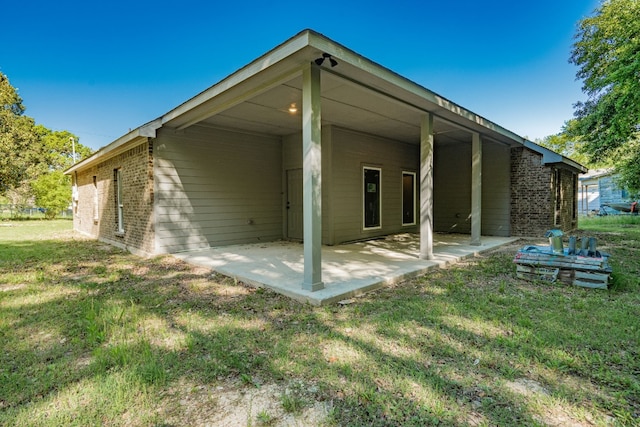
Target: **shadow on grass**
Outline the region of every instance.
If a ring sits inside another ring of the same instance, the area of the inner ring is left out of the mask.
[[[160,423],[181,405],[166,399],[164,392],[188,380],[189,384],[213,385],[236,380],[248,387],[299,379],[319,389],[309,398],[332,402],[332,420],[339,425],[422,425],[439,424],[540,425],[540,408],[529,404],[528,397],[513,392],[504,384],[526,376],[542,384],[548,391],[541,399],[566,403],[567,408],[583,408],[583,412],[616,414],[624,423],[638,409],[637,330],[622,318],[637,314],[637,305],[622,303],[623,293],[604,300],[582,290],[515,281],[508,256],[490,258],[474,270],[454,268],[369,295],[351,306],[309,307],[267,291],[251,289],[201,269],[193,268],[169,257],[143,260],[93,241],[30,241],[0,244],[3,283],[0,287],[0,391],[1,423],[12,424],[31,418],[45,425],[68,419],[71,405],[78,420],[124,424],[133,416],[133,424]],[[114,404],[97,404],[99,394],[119,394]],[[609,336],[608,327],[630,328],[627,334]],[[68,403],[71,391],[94,390]],[[591,382],[599,393],[592,396],[580,387]],[[610,304],[610,311],[596,306]]]

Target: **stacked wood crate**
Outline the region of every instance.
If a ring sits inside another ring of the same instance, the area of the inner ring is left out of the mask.
[[[608,284],[612,270],[608,262],[609,254],[594,251],[588,253],[581,251],[572,251],[565,249],[560,253],[547,246],[540,246],[531,245],[521,248],[515,255],[514,261],[517,265],[517,278],[531,280],[560,281],[564,283],[583,287],[603,289],[607,289]]]

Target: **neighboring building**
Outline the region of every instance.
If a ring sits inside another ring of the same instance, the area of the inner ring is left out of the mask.
[[[217,246],[289,239],[304,240],[306,288],[315,290],[321,244],[330,245],[404,232],[421,233],[421,257],[431,257],[433,231],[468,233],[473,244],[480,244],[481,235],[529,235],[541,237],[550,228],[572,229],[577,226],[577,174],[587,171],[579,164],[537,145],[310,30],[305,30],[215,85],[157,119],[130,132],[68,170],[74,182],[74,229],[139,254],[173,253]]]
[[[579,178],[580,191],[579,196],[579,213],[585,215],[601,213],[602,205],[615,204],[619,204],[631,202],[629,192],[618,184],[618,175],[614,173],[613,169],[599,169],[590,171]]]

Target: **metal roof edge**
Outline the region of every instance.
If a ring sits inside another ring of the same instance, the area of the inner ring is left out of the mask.
[[[365,57],[337,42],[311,29],[304,29],[241,68],[154,120],[141,126],[117,139],[108,145],[99,149],[96,153],[66,170],[66,175],[93,165],[109,155],[113,155],[140,138],[155,138],[157,130],[165,125],[171,126],[169,122],[180,117],[213,98],[282,60],[309,47],[327,53],[332,56],[422,99],[433,105],[435,110],[450,112],[468,122],[501,135],[517,144],[542,154],[544,164],[561,163],[585,173],[588,169],[574,161],[528,140],[505,128],[443,97],[421,85]]]
[[[533,142],[525,139],[523,142],[524,146],[542,155],[542,164],[554,164],[561,163],[578,170],[581,173],[586,173],[588,170],[588,168],[573,160],[554,151]]]
[[[423,86],[380,64],[313,30],[305,30],[309,38],[309,45],[329,54],[334,57],[386,81],[406,91],[422,98],[441,108],[492,131],[500,134],[519,144],[527,139],[475,113]]]
[[[163,124],[175,119],[199,106],[209,100],[214,98],[221,93],[233,87],[255,75],[261,71],[302,49],[309,45],[309,36],[312,31],[307,29],[302,31],[273,48],[244,66],[240,68],[206,89],[161,116]]]
[[[122,151],[132,143],[141,140],[149,138],[155,138],[158,129],[162,126],[161,119],[158,118],[143,125],[129,132],[106,146],[101,148],[91,156],[83,160],[64,171],[65,175],[70,175],[75,172],[92,166],[107,156],[113,155]]]

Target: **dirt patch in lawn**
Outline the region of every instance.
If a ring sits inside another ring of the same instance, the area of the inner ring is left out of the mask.
[[[234,382],[228,382],[210,386],[196,385],[187,381],[184,381],[166,391],[161,413],[166,425],[222,425],[230,427],[244,426],[321,426],[325,423],[331,408],[330,403],[314,400],[317,389],[313,386],[268,384],[257,386]],[[294,409],[286,402],[298,402]]]

